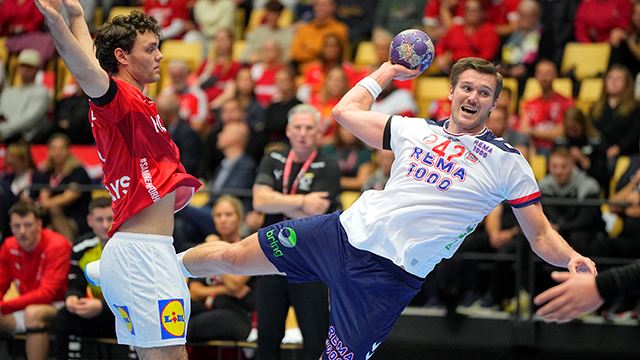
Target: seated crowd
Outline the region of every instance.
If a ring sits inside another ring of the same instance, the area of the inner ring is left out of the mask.
[[[373,151],[332,119],[331,109],[352,86],[386,60],[393,34],[410,27],[426,29],[436,45],[436,61],[421,79],[446,75],[455,60],[475,55],[500,63],[504,77],[516,80],[516,87],[504,87],[486,126],[518,150],[532,163],[542,194],[545,213],[564,238],[582,254],[595,258],[640,258],[640,111],[637,78],[640,70],[640,1],[621,0],[607,2],[511,0],[443,0],[377,1],[317,0],[309,2],[206,0],[158,1],[81,1],[92,28],[109,19],[110,9],[133,5],[156,17],[164,30],[164,43],[196,44],[197,54],[166,54],[160,83],[146,89],[177,146],[185,169],[206,184],[190,205],[176,215],[174,243],[177,252],[204,241],[233,242],[273,221],[345,209],[361,191],[384,188],[394,155],[384,150]],[[58,60],[40,14],[32,2],[0,1],[0,236],[0,331],[11,334],[25,333],[27,359],[46,359],[50,334],[55,334],[57,359],[81,358],[83,337],[114,337],[114,317],[105,305],[100,288],[87,283],[83,271],[87,263],[100,258],[113,217],[110,198],[119,194],[105,191],[98,172],[88,170],[86,160],[73,153],[75,147],[93,145],[86,96]],[[257,340],[259,357],[277,358],[281,341],[302,342],[310,355],[322,349],[328,323],[327,289],[317,283],[307,288],[290,286],[283,279],[212,274],[208,278],[191,280],[192,312],[187,331],[191,343],[213,340]],[[508,204],[498,206],[464,242],[457,257],[439,264],[413,305],[510,310],[521,293],[513,284],[535,277],[536,293],[550,285],[546,266],[528,275],[528,262],[536,259],[521,243],[526,241]],[[563,47],[572,41],[608,43],[611,50],[609,67],[597,77],[603,81],[600,96],[585,104],[576,97],[582,79],[560,71]],[[427,104],[416,104],[418,80],[394,81],[374,102],[373,109],[393,114],[447,119],[451,105],[446,95]],[[287,157],[308,140],[324,168],[294,163],[293,173],[302,175],[290,190],[281,178]],[[637,299],[628,298],[602,307],[607,317],[628,310],[637,312]],[[465,255],[482,252],[513,258],[486,264],[464,260]],[[555,86],[561,77],[572,81],[568,94]],[[295,308],[300,325],[285,320],[289,306]],[[371,45],[368,61],[358,59],[360,46]],[[35,146],[47,148],[44,158],[34,158]],[[525,85],[532,81],[539,91],[530,96]],[[267,195],[273,192],[285,194],[275,201]]]

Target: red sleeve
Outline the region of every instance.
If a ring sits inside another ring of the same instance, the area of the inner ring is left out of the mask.
[[[631,14],[633,10],[633,6],[632,2],[627,0],[622,0],[624,1],[620,1],[619,8],[620,14],[622,15],[621,20],[620,27],[625,30],[629,30],[630,29],[631,21]]]
[[[586,18],[587,16],[585,8],[584,2],[581,2],[577,9],[574,21],[574,33],[575,37],[578,42],[591,42],[588,32],[586,22]]]
[[[102,121],[108,121],[116,123],[123,119],[125,115],[130,111],[130,105],[128,100],[127,102],[127,97],[122,94],[125,90],[120,88],[125,86],[123,81],[117,81],[111,77],[109,87],[106,93],[102,96],[98,98],[93,98],[91,99],[93,106],[91,108],[96,118]]]
[[[5,240],[4,244],[0,249],[0,304],[10,286],[12,280],[10,273],[10,265],[8,261],[8,253],[6,243],[7,245],[8,240]]]
[[[485,23],[481,28],[478,34],[480,44],[480,48],[479,57],[488,60],[493,60],[496,56],[498,49],[500,45],[500,39],[492,25]]]
[[[49,304],[56,300],[62,300],[63,296],[66,291],[68,273],[70,268],[70,261],[71,247],[67,240],[63,238],[61,239],[51,239],[51,241],[55,241],[57,245],[47,249],[47,253],[44,259],[43,269],[39,286],[35,289],[22,294],[18,297],[3,303],[0,312],[3,314],[7,314],[24,309],[27,306],[31,304]]]
[[[455,29],[455,26],[452,26],[435,45],[435,48],[436,56],[440,55],[444,53],[448,50],[449,46],[448,44],[452,35],[452,30]]]
[[[432,1],[428,1],[424,11],[424,17],[438,20],[439,18],[439,9],[440,1],[438,0],[430,0]]]
[[[189,14],[187,6],[186,1],[180,1],[172,0],[172,4],[174,8],[174,12],[172,15],[172,19],[176,19],[188,20],[189,18]]]

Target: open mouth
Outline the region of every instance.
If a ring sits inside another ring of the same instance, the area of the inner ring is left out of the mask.
[[[466,106],[462,106],[461,109],[464,112],[473,115],[477,113],[478,111],[477,109],[470,107]]]

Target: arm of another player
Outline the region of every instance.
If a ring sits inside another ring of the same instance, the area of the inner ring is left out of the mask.
[[[532,205],[513,209],[517,219],[523,232],[527,238],[534,252],[550,264],[561,267],[566,267],[571,273],[580,272],[588,272],[593,274],[597,273],[595,263],[590,259],[581,255],[571,248],[567,242],[562,238],[558,232],[554,230],[543,212],[541,204],[539,202]]]
[[[369,145],[375,148],[381,149],[383,145],[383,134],[389,115],[384,113],[369,111],[375,99],[364,86],[355,86],[347,92],[333,109],[333,116],[341,126],[346,128],[363,141]],[[383,89],[394,79],[405,80],[417,77],[421,72],[417,69],[411,70],[401,65],[385,62],[376,70],[367,77],[373,80]],[[367,81],[366,77],[363,81]]]
[[[97,98],[105,94],[109,87],[109,76],[100,66],[94,54],[92,43],[86,23],[83,17],[83,12],[77,0],[35,0],[36,5],[44,16],[49,29],[59,53],[64,60],[66,65],[86,94],[93,98]],[[69,13],[71,29],[66,23],[61,13],[63,4]]]

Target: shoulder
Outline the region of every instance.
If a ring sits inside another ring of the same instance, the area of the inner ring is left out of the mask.
[[[478,137],[478,139],[490,144],[502,151],[519,155],[521,155],[519,151],[507,142],[501,137],[496,137],[492,132],[488,130],[482,136]]]
[[[67,250],[71,250],[71,245],[69,241],[65,236],[61,234],[48,229],[42,229],[42,238],[47,240],[47,248],[51,250],[61,248]]]
[[[92,234],[88,234],[75,245],[73,246],[72,250],[74,254],[78,254],[83,253],[88,250],[95,247],[100,243],[100,239],[96,236]]]
[[[286,161],[286,157],[287,158],[286,152],[282,151],[273,151],[267,155],[267,159],[269,159],[273,162],[282,163],[283,165]]]

